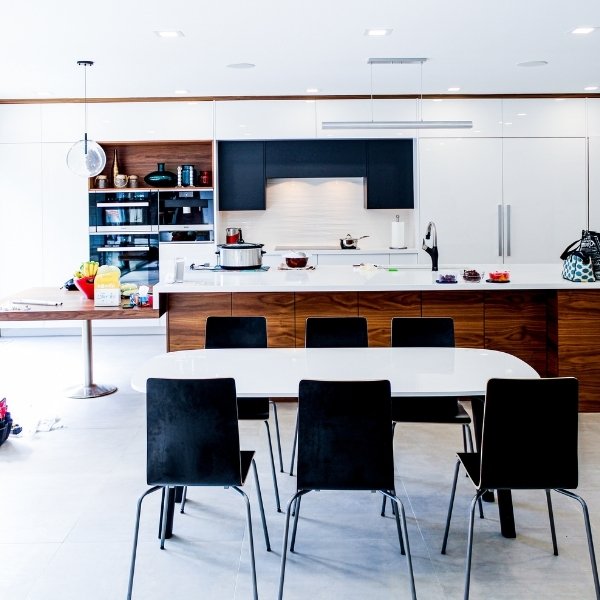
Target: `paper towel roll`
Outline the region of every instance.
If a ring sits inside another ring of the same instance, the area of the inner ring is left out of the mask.
[[[405,235],[405,223],[398,221],[391,221],[391,241],[390,248],[402,248],[406,247],[405,244],[404,233]]]

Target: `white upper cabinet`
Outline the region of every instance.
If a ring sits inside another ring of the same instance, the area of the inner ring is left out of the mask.
[[[591,137],[600,137],[600,99],[596,98],[586,100],[588,128],[588,135]],[[595,164],[598,165],[597,161]]]
[[[87,103],[87,125],[88,137],[93,140],[120,141],[179,140],[213,140],[213,102],[142,102],[120,103]],[[43,141],[54,142],[76,141],[83,138],[85,127],[84,104],[79,104],[43,105]]]
[[[21,290],[41,285],[44,271],[44,235],[42,209],[42,182],[41,178],[42,160],[39,143],[19,143],[17,144],[0,144],[0,165],[2,165],[2,177],[0,177],[0,202],[2,218],[0,220],[0,272],[3,276],[0,280],[0,299]],[[63,232],[67,237],[69,232]]]
[[[0,143],[26,143],[39,142],[41,138],[41,109],[40,105],[31,105],[5,104],[0,106]]]
[[[302,139],[315,137],[315,102],[302,100],[268,100],[262,101],[244,100],[242,101],[216,101],[215,106],[215,139],[222,140]]]
[[[331,122],[364,121],[414,121],[417,117],[417,101],[413,99],[401,100],[316,100],[316,137],[321,138],[331,138],[335,139],[348,138],[416,138],[416,129],[322,129],[322,121]]]
[[[584,99],[554,98],[550,99],[503,99],[502,104],[503,108],[502,119],[504,137],[584,137],[586,133],[586,105]]]
[[[421,118],[426,121],[472,121],[474,126],[470,129],[419,129],[419,138],[444,137],[500,137],[502,133],[502,102],[498,99],[465,100],[453,99],[422,100]]]
[[[89,211],[87,201],[88,180],[71,172],[67,167],[66,156],[71,144],[43,144],[42,149],[42,211],[43,229],[40,233],[40,237],[43,241],[43,253],[39,258],[43,266],[43,280],[39,285],[59,287],[70,278],[81,263],[89,259],[89,242],[88,229]]]
[[[436,225],[440,265],[447,264],[461,264],[465,266],[502,261],[498,254],[499,241],[498,235],[497,206],[502,203],[502,141],[498,139],[463,139],[422,139],[418,141],[420,158],[419,177],[420,198],[419,202],[420,224],[417,233],[417,247],[424,236],[428,221],[433,221]],[[419,263],[431,264],[431,258],[423,251],[419,251]]]

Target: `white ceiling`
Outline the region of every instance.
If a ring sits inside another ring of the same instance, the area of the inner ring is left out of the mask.
[[[213,3],[200,0],[105,0],[92,3],[84,0],[18,0],[3,7],[0,72],[0,99],[82,98],[84,91],[84,67],[77,66],[77,60],[93,60],[95,64],[87,70],[87,98],[178,97],[174,90],[187,89],[192,97],[237,96],[300,96],[315,86],[321,95],[444,94],[451,85],[460,87],[458,94],[541,94],[584,93],[584,87],[600,83],[600,0],[221,0]],[[427,57],[425,65],[368,65],[368,59],[385,57]],[[392,35],[382,38],[368,38],[364,30],[374,27],[392,28]],[[161,40],[154,32],[160,30],[180,30],[185,37]],[[588,36],[575,36],[570,31],[579,26],[599,27]],[[518,67],[517,62],[547,60],[545,67]],[[227,68],[231,63],[255,63],[252,69]]]

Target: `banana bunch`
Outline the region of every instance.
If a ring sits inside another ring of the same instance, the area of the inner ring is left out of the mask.
[[[99,267],[99,262],[95,261],[86,261],[81,264],[78,270],[74,273],[74,277],[79,279],[82,278],[92,279],[95,277]]]

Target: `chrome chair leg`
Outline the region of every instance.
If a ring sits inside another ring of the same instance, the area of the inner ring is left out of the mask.
[[[555,491],[578,501],[582,508],[590,558],[594,582],[596,596],[597,600],[600,600],[600,584],[592,534],[591,526],[587,504],[582,497],[574,493],[564,489],[556,488]]]
[[[396,519],[400,515],[401,522],[404,539],[404,543],[403,545],[405,549],[407,561],[407,567],[412,600],[417,598],[411,557],[407,527],[405,512],[403,504],[399,498],[393,494],[384,490],[379,491],[390,499],[396,506]]]
[[[545,490],[546,495],[548,510],[550,525],[551,535],[554,555],[558,556],[557,538],[556,537],[555,526],[551,496],[550,489]]]
[[[284,472],[283,463],[281,443],[278,415],[277,406],[273,400],[269,400],[270,404],[273,408],[274,419],[275,425],[275,429],[277,442],[279,463],[280,467],[280,472],[282,473]]]
[[[473,536],[474,526],[474,512],[477,501],[485,492],[485,488],[477,491],[476,495],[472,499],[470,507],[467,552],[465,572],[464,600],[468,600],[470,589],[470,578],[472,555]]]
[[[294,505],[294,520],[293,527],[292,536],[290,544],[290,552],[294,552],[295,548],[295,543],[299,516],[301,501],[301,496],[298,496]]]
[[[301,495],[307,493],[307,491],[300,491],[293,495],[291,499],[288,502],[286,508],[286,517],[284,531],[281,559],[279,583],[278,596],[278,600],[282,600],[283,596],[284,579],[286,563],[289,532],[289,524],[291,513],[291,507]]]
[[[252,459],[252,465],[253,469],[257,495],[263,528],[266,546],[267,551],[271,551],[270,543],[264,510],[264,506],[260,486],[256,464],[254,459]]]
[[[268,420],[265,420],[264,422],[266,429],[270,456],[272,476],[275,495],[277,512],[281,512],[280,500],[278,484],[275,464],[273,450],[272,440]]]
[[[294,463],[297,444],[298,430],[298,416],[296,416],[296,420],[295,431],[294,435],[292,452],[291,459],[290,468],[289,472],[290,476],[293,476]]]
[[[186,502],[187,492],[187,486],[183,486],[181,502],[180,511],[181,514],[185,513],[184,512]]]
[[[258,600],[257,580],[256,571],[254,547],[252,526],[251,511],[249,499],[246,493],[237,486],[232,486],[232,488],[240,494],[244,499],[246,506],[246,513],[249,536],[249,547],[251,567],[253,586],[254,600]]]
[[[453,507],[454,502],[459,470],[460,466],[460,460],[457,459],[454,472],[453,481],[447,516],[445,529],[441,551],[441,554],[445,554],[449,530]]]
[[[160,486],[154,486],[149,489],[138,499],[137,503],[136,518],[134,530],[134,537],[129,576],[128,585],[127,600],[131,600],[133,587],[137,550],[142,503],[143,499],[148,495],[164,487]]]
[[[160,548],[164,549],[165,540],[166,536],[167,522],[167,518],[169,509],[170,493],[176,493],[174,489],[168,486],[164,486],[164,500],[162,509],[161,530],[161,537]]]

